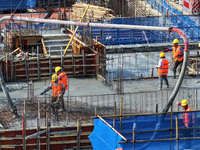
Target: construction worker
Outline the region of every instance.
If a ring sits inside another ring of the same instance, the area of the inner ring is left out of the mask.
[[[182,67],[184,55],[183,57],[183,49],[182,47],[178,45],[179,41],[178,39],[174,39],[173,42],[173,47],[171,48],[166,49],[162,52],[172,51],[173,53],[173,58],[174,56],[173,63],[174,61],[173,73],[173,77],[175,80],[176,76],[176,70],[179,65],[180,65],[180,67],[179,74],[180,72]]]
[[[55,70],[55,72],[58,76],[58,80],[61,80],[63,83],[65,87],[65,90],[68,90],[68,81],[67,74],[64,72],[63,72],[61,67],[56,67]],[[64,99],[62,99],[62,109],[64,110],[65,109],[64,106]]]
[[[49,87],[47,87],[44,91],[39,94],[42,95],[51,89],[53,90],[52,97],[52,105],[53,103],[52,108],[53,112],[56,118],[58,118],[58,110],[60,101],[62,104],[63,99],[62,101],[63,96],[62,96],[65,92],[65,87],[62,81],[60,80],[58,80],[58,76],[55,74],[52,75],[52,80]]]
[[[165,59],[165,53],[163,52],[160,53],[160,57],[161,59],[159,61],[158,66],[155,67],[158,69],[159,81],[159,90],[163,89],[162,88],[163,82],[163,78],[165,82],[167,88],[169,88],[169,85],[167,77],[168,73],[168,63],[169,63],[167,59]]]
[[[192,127],[194,123],[194,118],[193,113],[190,112],[190,113],[187,112],[192,110],[191,109],[188,105],[188,101],[185,99],[183,99],[181,103],[178,103],[178,105],[183,107],[185,112],[186,112],[188,113],[183,113],[183,122],[186,128]],[[192,130],[190,129],[186,129],[188,130],[184,130],[183,133],[184,137],[191,137],[191,134]]]

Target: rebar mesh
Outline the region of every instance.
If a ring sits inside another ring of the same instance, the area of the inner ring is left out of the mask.
[[[66,110],[64,111],[58,112],[58,118],[55,117],[50,108],[51,97],[43,97],[41,98],[37,97],[33,97],[29,99],[12,99],[18,110],[18,114],[23,115],[24,111],[24,101],[26,101],[25,112],[26,116],[27,128],[35,127],[37,126],[38,110],[38,102],[40,102],[40,126],[45,126],[45,118],[47,114],[51,123],[51,126],[55,126],[76,125],[76,120],[81,119],[82,123],[93,123],[91,117],[97,114],[102,115],[114,115],[114,109],[116,109],[116,115],[120,113],[121,99],[123,99],[122,106],[122,114],[140,114],[162,112],[173,90],[169,90],[142,92],[127,93],[119,94],[90,95],[84,96],[70,96],[64,97]],[[182,99],[187,99],[192,110],[200,109],[200,106],[198,106],[199,99],[197,98],[200,96],[199,89],[180,89],[174,101],[173,106],[173,111],[178,111],[183,109],[178,108],[177,102],[181,102]],[[12,119],[12,115],[5,99],[1,99],[1,121],[3,121],[11,128],[18,129],[22,127],[21,118],[16,119]],[[116,103],[116,108],[114,107]],[[48,113],[46,113],[47,109]]]

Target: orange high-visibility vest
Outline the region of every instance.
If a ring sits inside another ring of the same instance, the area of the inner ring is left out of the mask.
[[[65,72],[61,72],[59,75],[60,80],[62,81],[65,87],[65,90],[68,90],[68,85],[67,74]]]
[[[159,67],[158,70],[158,75],[167,75],[168,73],[168,60],[166,59],[162,59],[162,67]]]
[[[183,121],[186,127],[188,127],[190,125],[194,124],[194,118],[193,113],[183,113]],[[187,110],[184,111],[191,111],[191,108],[188,106]]]
[[[178,48],[172,47],[172,49],[174,60],[175,61],[182,61],[184,57],[182,56],[177,55],[180,54],[181,54],[181,49],[180,51],[181,46],[176,47]]]
[[[59,74],[59,77],[60,79],[63,83],[65,87],[65,90],[68,90],[68,81],[67,76],[65,72],[63,72]]]
[[[52,96],[55,97],[60,96],[58,95],[62,92],[63,88],[63,82],[59,80],[57,84],[53,81],[51,83],[51,87],[53,91]]]

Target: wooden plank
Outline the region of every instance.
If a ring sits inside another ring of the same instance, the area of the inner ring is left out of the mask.
[[[68,45],[65,50],[63,54],[64,56],[66,54],[67,50],[68,49],[71,42],[77,31],[79,27],[80,26],[77,26],[74,32],[74,33],[71,38],[68,44]],[[81,23],[90,5],[88,4],[82,17],[80,20]]]
[[[51,140],[50,145],[54,145],[67,144],[76,144],[77,141],[75,140],[68,140],[66,141],[52,141]],[[9,147],[21,147],[24,145],[20,143],[20,144],[6,145],[2,145],[0,146]],[[84,140],[80,140],[80,143],[91,143],[89,139],[82,139]],[[30,143],[32,144],[28,143],[25,145],[27,146],[37,146],[37,142],[35,143]],[[46,143],[41,143],[41,145],[46,145]]]
[[[11,55],[19,50],[20,50],[22,49],[18,48],[16,49],[9,54]]]
[[[41,40],[42,44],[43,52],[45,54],[47,54],[46,46],[45,45],[43,37]]]

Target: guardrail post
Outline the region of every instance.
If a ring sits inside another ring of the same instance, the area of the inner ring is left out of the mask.
[[[38,100],[38,112],[37,125],[37,132],[40,132],[40,100]],[[40,133],[37,137],[37,150],[40,150]]]
[[[51,47],[49,47],[49,77],[51,80],[52,72],[52,66],[51,53]]]
[[[38,76],[38,80],[40,80],[40,64],[39,51],[39,46],[37,46],[37,70]]]
[[[82,53],[83,65],[83,76],[87,75],[86,74],[86,70],[85,67],[86,69],[85,64],[86,66],[85,61],[85,54],[83,49],[81,52]]]
[[[80,150],[80,142],[81,138],[80,140],[81,128],[80,119],[78,119],[77,122],[77,143],[76,150]]]

